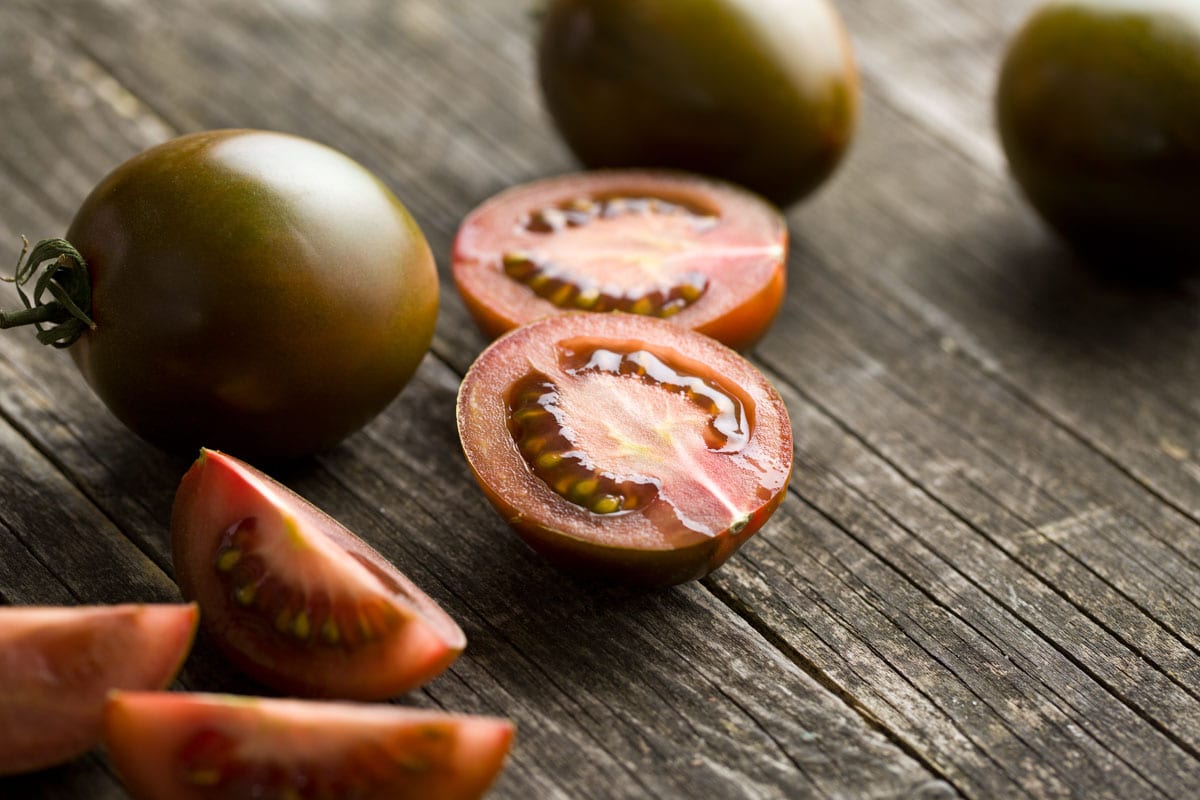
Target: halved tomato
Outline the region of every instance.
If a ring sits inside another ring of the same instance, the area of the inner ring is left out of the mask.
[[[481,797],[502,769],[514,733],[512,722],[497,718],[451,714],[392,706],[195,694],[113,692],[104,711],[104,741],[112,761],[132,795],[140,800],[248,800],[262,798],[462,800]]]
[[[105,697],[110,689],[162,689],[173,680],[190,650],[197,624],[197,606],[166,604],[65,607],[0,607],[0,775],[31,771],[69,760],[92,748],[99,741]]]
[[[598,171],[556,177],[516,187],[491,198],[467,216],[459,229],[453,248],[453,273],[461,297],[482,331],[491,338],[538,318],[566,311],[619,311],[665,319],[713,337],[736,349],[746,349],[763,335],[775,317],[784,296],[788,229],[780,212],[759,197],[735,186],[684,173],[645,171]]]
[[[792,437],[786,407],[768,380],[740,355],[709,338],[659,320],[625,314],[580,314],[553,316],[518,329],[493,343],[471,367],[460,388],[457,411],[458,427],[468,463],[490,502],[530,545],[564,570],[630,583],[668,585],[702,577],[721,564],[762,525],[783,499],[792,464]]]
[[[171,528],[175,576],[185,597],[198,601],[205,628],[232,662],[255,679],[278,690],[307,696],[378,700],[413,689],[441,673],[465,647],[465,636],[453,619],[379,553],[325,513],[263,473],[226,454],[204,449],[179,486],[172,513]]]

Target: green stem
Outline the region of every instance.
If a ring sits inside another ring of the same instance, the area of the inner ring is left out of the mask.
[[[48,239],[38,242],[31,251],[23,237],[24,244],[12,279],[0,278],[15,284],[25,308],[8,312],[0,311],[0,329],[33,324],[37,329],[39,342],[61,348],[68,347],[87,331],[97,327],[90,317],[91,305],[90,275],[82,255],[68,242],[62,239]],[[25,290],[30,281],[34,281],[32,293],[28,295]]]

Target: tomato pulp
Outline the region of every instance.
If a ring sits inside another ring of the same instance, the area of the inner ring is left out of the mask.
[[[647,585],[667,585],[700,578],[721,564],[762,526],[784,497],[792,462],[792,437],[786,408],[775,389],[748,361],[708,337],[653,319],[625,314],[579,314],[549,317],[516,330],[493,343],[470,368],[459,393],[457,419],[465,456],[487,498],[528,544],[564,570],[605,579]]]
[[[228,130],[190,134],[156,146],[120,165],[88,195],[66,235],[85,261],[90,284],[90,326],[69,349],[85,379],[112,412],[134,432],[171,451],[216,446],[255,458],[287,458],[327,448],[365,424],[393,399],[416,369],[431,343],[437,312],[437,277],[431,252],[418,226],[397,198],[367,169],[335,150],[302,138],[264,131]]]
[[[131,794],[139,800],[253,800],[259,798],[352,798],[358,800],[470,800],[482,796],[501,770],[513,737],[513,725],[507,720],[391,706],[160,692],[114,692],[104,713],[104,741],[112,760]]]
[[[682,173],[613,170],[560,176],[509,189],[479,206],[462,222],[453,247],[453,274],[462,298],[483,332],[492,338],[542,316],[569,311],[618,311],[667,319],[711,336],[736,349],[746,349],[765,333],[780,307],[786,284],[787,225],[777,210],[753,194],[721,182]]]
[[[184,596],[199,603],[204,626],[233,664],[264,684],[293,694],[365,700],[383,699],[419,686],[445,670],[466,645],[464,633],[448,614],[373,548],[294,492],[246,464],[223,453],[205,450],[182,480],[172,509],[171,530],[175,575]]]
[[[104,701],[110,689],[163,689],[173,680],[190,650],[198,619],[196,605],[127,605],[68,607],[0,607],[0,775],[29,771],[60,763],[84,753],[99,742]]]

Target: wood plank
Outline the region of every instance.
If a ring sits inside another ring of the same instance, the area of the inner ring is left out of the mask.
[[[452,412],[458,375],[431,358],[397,405],[349,444],[284,476],[300,490],[356,528],[461,618],[473,645],[450,673],[407,702],[513,715],[520,723],[521,743],[496,796],[617,797],[646,793],[665,796],[790,797],[838,794],[951,796],[953,792],[782,655],[699,585],[660,594],[630,595],[571,584],[532,557],[484,506],[457,452]],[[162,529],[179,465],[112,427],[63,359],[43,359],[31,344],[6,342],[4,363],[14,388],[4,408],[40,450],[56,453],[56,464],[166,569],[164,541],[148,532]],[[79,168],[61,185],[50,185],[45,203],[29,211],[30,223],[63,225],[62,213],[108,165],[93,162],[93,144],[64,136],[55,140],[55,157]],[[122,131],[109,139],[130,145],[175,113],[170,94],[154,97],[155,113],[123,89],[121,107],[131,118],[106,120]],[[71,82],[70,74],[89,74],[71,88],[82,95],[108,83],[98,62],[78,53],[54,61],[40,80]],[[26,28],[6,52],[19,61],[36,17],[8,8],[4,11]],[[126,42],[122,60],[146,74],[155,73],[154,61]],[[157,48],[156,6],[130,26]],[[456,222],[464,201],[446,188],[428,206],[431,213],[452,197]],[[60,129],[35,125],[16,131],[27,139]],[[453,231],[450,223],[438,227],[421,220],[445,242]],[[71,117],[71,108],[60,104],[46,115]],[[51,34],[50,47],[60,54],[71,50]],[[216,659],[202,644],[193,662]],[[352,140],[350,129],[332,126],[326,130]],[[187,42],[195,48],[213,47],[208,38]],[[15,176],[19,186],[32,179],[35,170]],[[195,85],[191,75],[174,73],[184,85]],[[210,688],[210,679],[195,679],[191,684]]]

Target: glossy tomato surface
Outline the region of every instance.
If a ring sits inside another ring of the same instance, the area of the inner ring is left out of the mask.
[[[1029,200],[1048,222],[1087,255],[1103,260],[1120,259],[1137,271],[1195,263],[1200,256],[1200,227],[1195,216],[1200,189],[1200,0],[1071,0],[1041,5],[1012,40],[1004,62],[997,93],[998,126],[1011,169]]]
[[[205,450],[181,481],[172,510],[171,529],[175,576],[184,595],[200,604],[204,627],[232,663],[263,684],[291,694],[364,700],[383,699],[420,686],[445,670],[466,645],[462,630],[437,604],[369,545],[291,490],[243,462],[222,453]]]
[[[249,457],[290,457],[327,448],[365,424],[394,398],[415,370],[431,342],[437,311],[437,275],[428,245],[410,214],[376,177],[345,155],[312,141],[268,131],[226,130],[182,136],[146,151],[117,168],[96,187],[80,208],[66,236],[86,259],[92,279],[92,315],[96,326],[70,349],[86,380],[117,417],[149,441],[176,451],[219,446]]]
[[[827,0],[551,0],[542,21],[538,53],[540,83],[546,107],[571,150],[589,167],[668,167],[706,173],[741,184],[784,206],[808,194],[829,176],[849,145],[857,115],[858,83],[852,50],[840,17]]]
[[[260,798],[304,798],[338,800],[465,800],[481,797],[502,769],[514,733],[508,720],[404,708],[383,704],[374,705],[192,694],[119,692],[111,696],[104,713],[104,742],[115,766],[135,800],[256,800]]]
[[[460,226],[453,248],[453,273],[462,298],[483,332],[492,338],[539,317],[570,311],[618,311],[660,318],[714,337],[737,349],[747,348],[765,333],[782,303],[786,276],[787,228],[781,213],[762,199],[732,185],[685,173],[611,170],[564,175],[516,187],[493,197],[469,214]]]
[[[98,744],[105,698],[110,689],[162,689],[172,681],[189,652],[196,628],[197,610],[194,605],[118,605],[70,607],[0,607],[0,775],[29,771],[68,761]]]
[[[577,314],[549,317],[516,330],[493,343],[473,364],[461,386],[456,413],[466,459],[490,502],[527,543],[563,570],[603,579],[645,585],[669,585],[699,578],[716,568],[762,526],[784,497],[792,462],[792,438],[787,411],[775,389],[747,360],[708,337],[653,319],[625,314]]]

